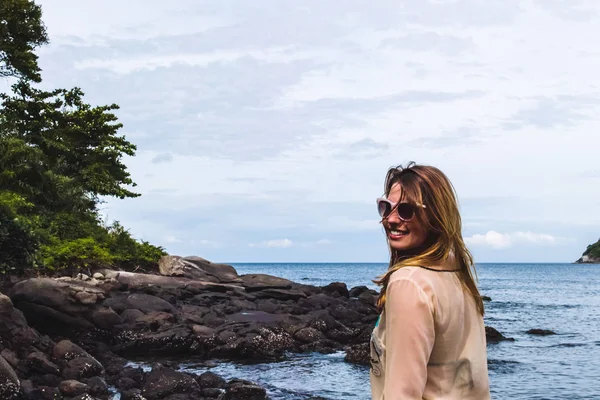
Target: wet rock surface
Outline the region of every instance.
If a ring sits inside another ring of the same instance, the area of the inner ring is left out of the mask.
[[[14,284],[8,291],[9,297],[0,294],[0,333],[3,341],[0,350],[0,399],[66,398],[108,398],[109,386],[116,388],[122,399],[267,399],[265,390],[251,382],[236,380],[229,381],[210,373],[196,376],[178,371],[157,363],[150,372],[128,366],[125,358],[151,355],[153,360],[177,356],[252,361],[272,361],[285,358],[286,353],[346,351],[346,361],[364,365],[369,363],[369,338],[378,315],[375,306],[377,292],[364,286],[350,288],[338,281],[322,287],[299,284],[282,278],[261,274],[240,275],[230,266],[212,263],[199,257],[163,257],[158,274],[142,274],[122,271],[102,270],[76,277],[28,279]],[[488,341],[510,340],[494,329],[487,326]]]

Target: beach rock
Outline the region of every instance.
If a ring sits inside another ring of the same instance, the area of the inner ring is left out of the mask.
[[[208,371],[200,375],[196,379],[201,388],[225,388],[227,383],[223,378],[216,374],[212,372]]]
[[[142,396],[149,400],[160,399],[175,393],[190,393],[199,389],[199,385],[193,377],[187,374],[170,369],[159,365],[153,369],[147,377],[141,392]]]
[[[17,375],[14,370],[11,366],[4,358],[5,357],[0,356],[0,398],[9,400],[18,399],[21,386],[20,382]]]
[[[557,333],[551,330],[539,329],[531,329],[526,332],[527,334],[536,335],[546,336],[547,335],[554,335]]]
[[[367,286],[356,286],[358,287],[354,287],[349,290],[349,297],[358,298],[358,296],[364,292],[368,291],[369,290]]]
[[[491,298],[488,296],[482,296],[482,300],[485,301],[491,301]]]
[[[60,375],[60,368],[55,364],[48,360],[45,354],[37,351],[30,354],[27,358],[27,363],[30,371],[34,371],[43,374],[47,374]]]
[[[264,400],[268,399],[267,394],[265,389],[251,382],[242,380],[233,380],[229,382],[229,386],[226,391],[223,397],[223,400]]]
[[[162,257],[159,261],[159,271],[161,275],[170,276],[183,277],[191,279],[212,282],[227,283],[240,282],[240,279],[235,269],[230,265],[214,263],[200,257],[193,256],[189,257],[183,257],[167,255]]]
[[[105,380],[100,377],[96,376],[91,378],[86,379],[83,383],[85,383],[88,387],[89,393],[94,395],[103,396],[109,394],[109,389],[107,384]]]
[[[339,296],[348,298],[349,296],[349,292],[346,284],[342,282],[334,282],[327,285],[322,288],[322,291],[327,294],[335,297]]]
[[[319,341],[324,339],[324,336],[322,332],[314,328],[306,327],[299,330],[294,334],[294,338],[304,343],[311,343]]]
[[[66,396],[76,396],[89,392],[89,387],[85,384],[81,382],[74,380],[64,380],[59,385],[59,389],[62,394]]]
[[[486,326],[485,328],[487,343],[496,343],[502,341],[514,341],[514,338],[510,338],[506,337],[501,333],[499,331],[492,327]]]
[[[247,274],[241,276],[242,284],[246,291],[251,292],[263,290],[268,289],[292,289],[293,282],[286,279],[281,278],[265,274]]]
[[[62,373],[63,378],[67,380],[79,379],[84,378],[88,378],[100,375],[104,373],[104,368],[97,360],[90,356],[88,357],[78,357],[73,359],[68,362]]]
[[[73,343],[69,340],[62,340],[56,344],[53,348],[52,353],[53,358],[60,361],[67,362],[75,358],[82,357],[92,357],[88,353],[79,346]]]
[[[370,347],[369,343],[361,343],[356,345],[351,346],[346,350],[345,361],[350,363],[362,365],[370,365]]]

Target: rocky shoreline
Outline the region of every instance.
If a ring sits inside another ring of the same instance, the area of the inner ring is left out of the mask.
[[[199,257],[166,256],[161,260],[158,274],[146,274],[104,269],[72,277],[50,278],[32,278],[13,282],[0,297],[0,399],[110,399],[109,386],[123,399],[173,400],[192,399],[267,399],[266,391],[252,382],[234,379],[227,381],[209,372],[198,376],[177,371],[164,362],[154,364],[150,372],[128,365],[128,358],[143,356],[156,361],[173,356],[263,362],[282,360],[290,353],[346,351],[346,362],[368,365],[368,341],[377,316],[375,305],[377,292],[364,286],[348,289],[344,283],[337,282],[321,287],[300,284],[281,278],[260,274],[239,275],[232,266],[212,263]],[[509,340],[489,326],[486,331],[490,342]]]

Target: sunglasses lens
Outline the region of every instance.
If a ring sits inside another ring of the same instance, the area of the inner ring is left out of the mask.
[[[414,215],[414,208],[411,204],[407,203],[402,203],[398,205],[397,210],[399,217],[404,220],[410,220]]]
[[[385,201],[379,201],[378,204],[378,212],[381,217],[385,217],[390,214],[391,208],[391,204]]]

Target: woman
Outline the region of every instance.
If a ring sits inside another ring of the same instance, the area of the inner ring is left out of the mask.
[[[376,283],[382,286],[377,305],[381,313],[371,338],[371,382],[372,398],[376,400],[439,399],[490,399],[489,389],[485,329],[483,320],[484,306],[471,271],[473,260],[462,238],[460,216],[454,188],[446,176],[438,168],[411,163],[406,167],[393,168],[388,171],[385,182],[385,197],[376,200],[391,253],[389,269]]]

